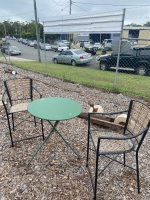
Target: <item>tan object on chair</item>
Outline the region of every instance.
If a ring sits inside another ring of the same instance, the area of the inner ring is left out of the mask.
[[[92,112],[104,112],[102,106],[98,105],[94,105],[92,108],[91,106],[89,110],[90,114]]]

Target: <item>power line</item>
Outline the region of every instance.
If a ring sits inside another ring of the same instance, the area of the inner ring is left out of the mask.
[[[88,10],[80,7],[74,4],[75,6],[85,11],[89,11]]]
[[[89,3],[77,2],[73,1],[73,3],[77,3],[84,4],[94,5],[107,6],[142,6],[147,7],[145,6],[150,6],[150,4],[145,4],[133,5],[129,4],[131,5],[127,4],[112,4],[98,3]]]
[[[4,18],[8,17],[6,18],[11,17],[22,15],[31,14],[35,13],[34,12],[33,10],[32,12],[20,13],[14,15],[8,16],[9,15],[5,16],[0,16],[2,18],[3,17]],[[57,6],[54,6],[50,8],[42,9],[38,10],[38,12],[42,12],[41,11],[53,9],[53,8]]]
[[[62,10],[61,8],[61,10],[57,15],[57,16],[61,14],[67,7],[69,7],[68,3]]]

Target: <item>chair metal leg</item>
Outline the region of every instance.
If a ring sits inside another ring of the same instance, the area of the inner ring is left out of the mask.
[[[12,114],[12,121],[13,131],[16,129],[13,127],[15,127],[14,124],[14,116],[12,112],[11,116]]]
[[[125,156],[125,152],[123,155],[124,159],[123,157],[124,161],[124,168],[126,163]]]
[[[98,170],[98,160],[99,156],[97,151],[96,153],[96,165],[95,176],[95,180],[94,193],[94,200],[96,200],[97,186]]]
[[[10,123],[9,116],[7,114],[7,119],[8,125],[10,136],[11,142],[11,146],[14,147],[13,139],[12,134]]]
[[[138,156],[138,152],[136,152],[136,167],[137,177],[137,181],[138,193],[140,193],[140,186],[139,173],[139,169]]]
[[[87,145],[87,156],[86,163],[86,167],[88,167],[89,154],[89,134],[88,132]]]

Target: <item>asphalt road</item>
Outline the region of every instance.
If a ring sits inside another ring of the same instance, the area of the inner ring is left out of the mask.
[[[40,60],[38,58],[38,50],[33,47],[28,46],[14,40],[9,40],[9,41],[11,45],[16,46],[21,49],[22,53],[22,54],[16,57],[26,59],[33,60],[38,60],[36,61]],[[53,55],[59,54],[57,52],[51,51],[46,51],[46,53],[42,50],[40,50],[41,60],[42,62],[46,61],[48,62],[52,62],[52,59]],[[96,56],[93,56],[93,60],[91,62],[86,65],[86,67],[91,68],[98,69],[99,67],[98,63],[96,63]]]

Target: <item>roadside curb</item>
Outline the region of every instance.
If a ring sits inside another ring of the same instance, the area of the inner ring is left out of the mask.
[[[13,61],[33,61],[35,60],[26,59],[18,57],[12,56],[8,57],[10,56],[6,56],[7,61],[10,61],[8,60]],[[3,61],[4,59],[4,57],[0,57],[0,61]]]

